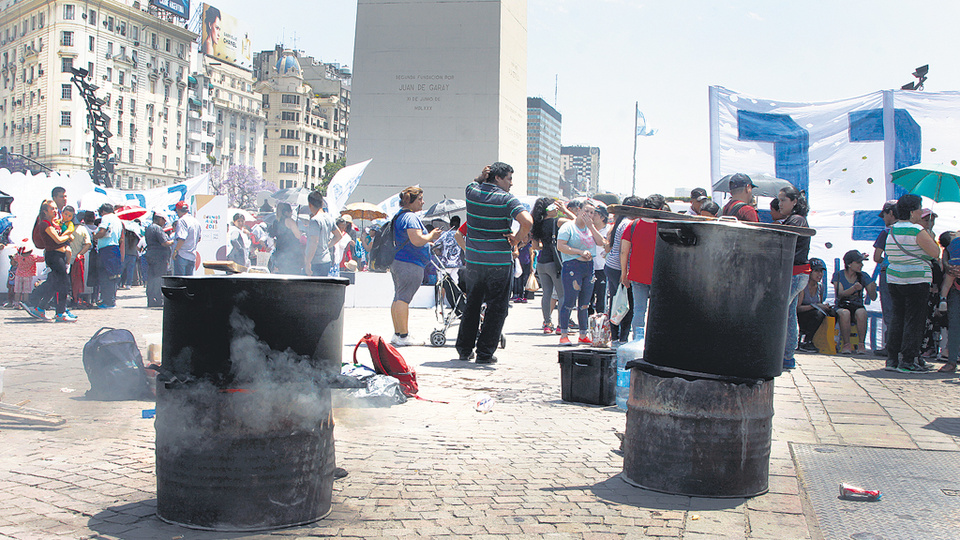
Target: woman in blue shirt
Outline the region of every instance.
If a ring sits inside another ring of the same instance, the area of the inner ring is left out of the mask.
[[[409,335],[408,323],[409,313],[409,304],[423,281],[424,269],[429,260],[429,243],[435,241],[441,232],[438,228],[428,233],[421,221],[416,215],[424,206],[423,191],[420,187],[408,187],[400,193],[401,210],[393,219],[394,240],[398,249],[394,261],[389,268],[394,284],[395,294],[391,308],[391,314],[394,330],[394,334],[390,341],[391,345],[395,346],[423,345],[423,341],[417,340]]]
[[[557,248],[562,262],[561,269],[561,281],[563,285],[563,303],[559,313],[560,345],[572,345],[566,332],[571,310],[577,305],[578,322],[580,333],[578,343],[588,344],[592,343],[586,333],[588,329],[588,309],[593,290],[594,272],[592,259],[596,246],[606,246],[606,241],[595,225],[593,218],[595,211],[594,205],[588,202],[579,209],[576,219],[561,226],[557,235]]]

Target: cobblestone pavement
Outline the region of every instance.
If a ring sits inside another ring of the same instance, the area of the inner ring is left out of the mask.
[[[626,416],[614,408],[561,402],[556,337],[540,334],[539,302],[513,306],[505,332],[508,344],[494,368],[455,360],[453,328],[446,348],[412,347],[401,350],[418,371],[421,397],[450,403],[415,401],[384,409],[335,409],[337,460],[351,474],[335,483],[332,514],[313,525],[265,533],[231,534],[196,531],[164,523],[155,517],[154,422],[141,418],[141,410],[154,407],[150,401],[101,402],[83,399],[88,385],[81,363],[82,345],[102,326],[129,328],[145,350],[142,335],[161,331],[161,310],[144,308],[143,288],[121,292],[118,309],[80,312],[75,324],[34,322],[23,311],[0,310],[5,402],[62,414],[67,424],[51,430],[0,422],[0,538],[125,538],[176,539],[304,537],[413,538],[425,537],[608,538],[659,537],[695,539],[746,538],[783,540],[817,538],[816,521],[803,503],[788,442],[825,443],[960,451],[960,417],[952,410],[958,382],[956,375],[906,375],[882,372],[883,359],[868,357],[798,355],[798,369],[777,379],[769,494],[749,499],[711,499],[666,495],[631,487],[618,477],[622,464],[615,432],[624,428]],[[348,358],[356,341],[367,331],[390,336],[389,310],[349,309],[346,314],[344,359]],[[437,325],[432,310],[412,310],[411,328],[423,338]],[[482,392],[497,399],[491,414],[474,411],[475,396]]]

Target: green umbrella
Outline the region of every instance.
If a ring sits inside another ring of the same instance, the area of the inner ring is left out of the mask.
[[[893,183],[907,189],[910,193],[930,198],[937,202],[960,202],[960,168],[951,165],[935,164],[917,164],[894,171],[891,176]]]

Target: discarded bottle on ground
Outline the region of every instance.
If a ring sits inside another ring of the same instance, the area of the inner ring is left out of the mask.
[[[642,358],[644,350],[644,327],[636,327],[634,330],[634,340],[620,346],[617,350],[617,382],[615,398],[617,406],[623,410],[627,410],[627,401],[629,397],[631,371],[625,368],[628,362]]]

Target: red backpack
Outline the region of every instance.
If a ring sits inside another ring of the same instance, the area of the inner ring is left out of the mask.
[[[355,365],[357,362],[357,350],[361,344],[365,344],[371,355],[375,371],[379,374],[391,376],[399,380],[402,391],[406,396],[421,399],[417,396],[418,388],[415,370],[409,367],[400,353],[380,336],[374,335],[368,333],[359,341],[354,350],[353,358]]]

